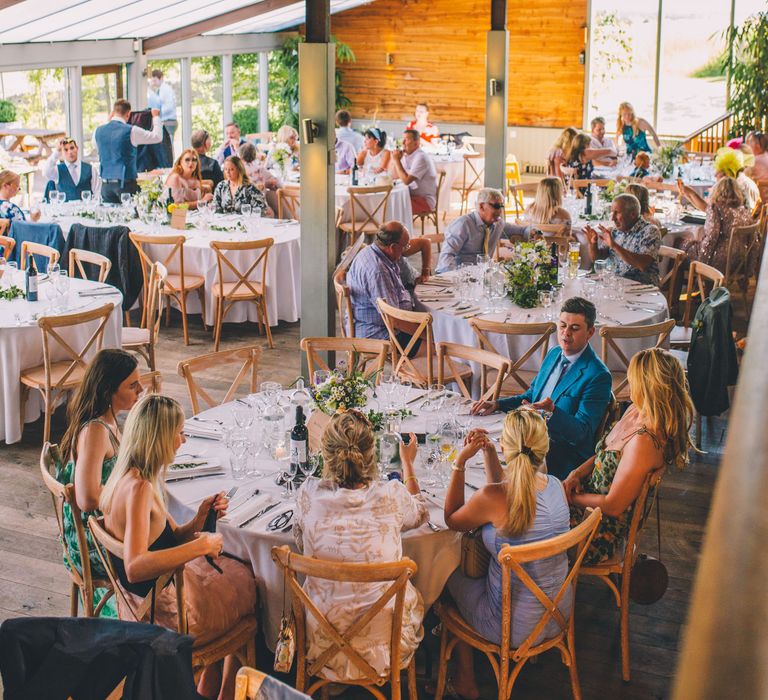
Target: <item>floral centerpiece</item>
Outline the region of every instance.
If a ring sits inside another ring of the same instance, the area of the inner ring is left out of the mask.
[[[674,176],[679,161],[684,157],[685,153],[682,143],[678,143],[671,146],[663,146],[653,160],[663,178],[667,179]]]
[[[364,407],[368,400],[367,390],[373,388],[375,377],[366,377],[361,371],[353,371],[345,376],[335,372],[324,382],[314,387],[312,394],[312,398],[317,408],[328,415],[332,415],[338,411]]]
[[[614,181],[609,182],[605,187],[599,188],[598,197],[600,200],[610,205],[618,195],[625,193],[629,182],[626,180],[622,180],[618,182]]]
[[[293,154],[289,145],[285,143],[275,143],[270,153],[271,162],[280,169],[280,171],[284,173],[292,160]]]
[[[523,308],[533,308],[537,305],[539,291],[557,286],[557,268],[553,263],[549,244],[544,240],[520,243],[516,247],[514,257],[504,264],[508,282],[508,296],[514,303]]]
[[[159,176],[151,179],[144,179],[139,181],[140,197],[145,200],[150,208],[155,204],[162,200],[164,192],[164,184],[162,178]]]

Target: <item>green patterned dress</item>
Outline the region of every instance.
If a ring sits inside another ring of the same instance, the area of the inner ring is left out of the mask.
[[[70,556],[76,567],[81,570],[81,558],[73,516],[70,506],[65,503],[63,507],[64,535],[65,543]],[[99,419],[94,419],[85,425],[95,422],[101,424],[107,429],[112,447],[115,454],[111,457],[104,460],[102,465],[101,486],[105,484],[115,465],[119,443],[116,437],[109,426]],[[91,573],[94,578],[106,579],[107,575],[97,555],[90,530],[86,526],[85,533],[88,546],[88,554],[90,562]],[[74,461],[70,460],[64,465],[56,464],[56,479],[63,484],[69,484],[74,483]],[[108,600],[101,612],[101,617],[108,617],[117,618],[117,612],[113,598]],[[95,589],[94,594],[94,608],[104,595],[105,589]],[[84,524],[90,515],[101,516],[99,511],[82,512]],[[69,563],[65,557],[64,562],[66,567],[70,568]]]
[[[616,517],[603,515],[589,549],[583,561],[584,565],[593,565],[612,557],[625,540],[628,534],[634,508],[634,502],[625,512]],[[610,431],[601,438],[596,447],[594,468],[589,478],[582,481],[583,494],[607,495],[610,489],[621,459],[623,450],[607,450],[604,443]],[[584,515],[584,508],[571,505],[571,528],[582,522]],[[625,442],[624,447],[638,434],[648,434],[656,446],[660,450],[660,444],[654,435],[643,426],[629,436]]]

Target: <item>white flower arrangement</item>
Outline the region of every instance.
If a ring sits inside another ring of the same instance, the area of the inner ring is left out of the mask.
[[[290,147],[287,143],[275,143],[270,154],[272,162],[282,168],[285,168],[290,161],[293,154]]]

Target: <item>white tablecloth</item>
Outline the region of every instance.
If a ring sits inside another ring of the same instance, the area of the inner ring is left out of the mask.
[[[28,302],[23,299],[0,301],[0,356],[1,360],[0,387],[2,398],[0,402],[0,439],[9,444],[17,442],[21,439],[20,413],[20,374],[22,370],[42,365],[43,361],[42,334],[35,320],[40,316],[81,313],[112,302],[116,307],[104,328],[103,347],[120,347],[122,328],[122,294],[115,289],[113,294],[94,297],[80,297],[78,292],[91,288],[104,286],[97,283],[73,278],[71,282],[66,310],[51,309],[52,301],[48,296],[52,291],[50,281],[40,284],[38,302]],[[60,334],[76,351],[80,351],[98,325],[97,320],[86,324],[62,330]],[[40,391],[30,390],[23,421],[32,422],[38,419],[45,407]],[[51,341],[52,361],[68,359],[61,347]],[[10,281],[23,288],[23,275],[19,271],[13,279],[6,273],[1,282],[6,284]],[[91,358],[95,353],[94,348],[86,357]],[[17,325],[16,314],[22,325]]]
[[[411,231],[413,218],[411,203],[408,188],[402,184],[395,184],[391,192],[387,207],[386,220],[394,220],[399,221]],[[343,209],[343,222],[351,222],[351,199],[347,190],[347,185],[337,184],[335,188],[335,205]],[[368,194],[366,195],[359,195],[359,199],[369,212],[373,212],[384,195]],[[355,212],[356,221],[363,223],[367,217],[363,211],[359,210]],[[376,218],[381,218],[381,211]]]
[[[596,331],[589,342],[599,357],[602,351],[599,327],[605,325],[645,325],[664,321],[668,316],[666,301],[660,291],[628,296],[626,301],[601,299],[594,301],[598,311]],[[450,306],[457,299],[450,299],[438,302],[421,302],[418,297],[433,294],[436,287],[422,286],[416,288],[416,310],[432,312],[433,318],[433,330],[435,342],[452,342],[477,347],[476,337],[467,319],[461,314],[453,314]],[[505,298],[503,311],[495,313],[483,313],[477,318],[510,323],[539,323],[547,320],[545,310],[541,307],[524,310]],[[490,338],[497,352],[507,357],[516,359],[525,353],[535,340],[530,336],[507,336],[491,333]],[[575,280],[565,280],[562,299],[584,295],[584,285],[593,283],[582,277]],[[656,343],[648,339],[616,341],[627,357]],[[540,366],[540,355],[537,351],[521,368],[528,370],[538,370]],[[609,369],[624,370],[623,366],[611,353],[608,364]],[[555,333],[549,338],[551,348],[557,344],[557,337]],[[557,311],[554,306],[550,309],[553,321],[557,319]],[[486,303],[482,300],[472,306],[486,308]],[[622,280],[627,288],[634,283],[627,280]],[[633,308],[628,308],[627,303],[631,303]]]

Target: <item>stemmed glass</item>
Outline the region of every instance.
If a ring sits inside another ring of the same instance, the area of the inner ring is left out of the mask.
[[[381,375],[380,389],[386,401],[386,408],[393,408],[394,393],[398,382],[396,375],[390,371],[384,371]]]
[[[435,477],[435,472],[441,460],[440,447],[440,430],[442,423],[441,418],[432,418],[426,421],[425,429],[426,435],[426,454],[423,463],[424,468],[426,472],[426,477],[422,479],[422,484],[429,487],[434,487],[438,483]]]
[[[290,460],[284,461],[280,474],[283,485],[282,500],[293,500],[295,488],[294,480],[297,475],[298,471],[297,465]]]
[[[279,398],[282,392],[282,385],[277,382],[269,381],[260,383],[260,391],[265,395],[267,404],[277,406],[279,403]]]
[[[235,423],[241,431],[246,431],[252,425],[254,417],[252,407],[236,402],[232,405],[232,412]]]
[[[240,210],[241,215],[245,217],[250,217],[252,213],[252,206],[253,205],[245,203],[247,204],[242,204]]]
[[[545,311],[545,319],[548,321],[552,320],[552,315],[550,309],[553,303],[553,293],[551,289],[545,289],[539,291],[538,295],[539,299],[539,302]]]
[[[52,282],[54,285],[61,298],[62,309],[66,309],[68,306],[68,297],[70,286],[70,279],[66,270],[60,270],[56,278]]]
[[[429,388],[426,399],[420,406],[420,410],[426,412],[436,412],[440,411],[445,400],[445,386],[441,384],[432,384]]]

